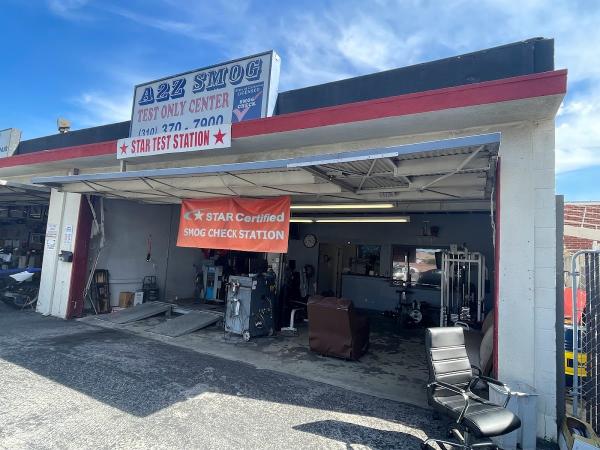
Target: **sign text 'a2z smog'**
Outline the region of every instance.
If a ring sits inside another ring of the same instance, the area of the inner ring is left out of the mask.
[[[177,245],[183,247],[238,250],[261,252],[286,253],[288,248],[290,208],[290,196],[284,196],[267,199],[257,199],[233,197],[217,198],[198,200],[184,200],[182,204]]]
[[[280,66],[280,58],[274,51],[268,52],[189,72],[136,86],[134,92],[130,137],[152,136],[157,134],[200,129],[216,125],[221,125],[270,116],[274,108],[277,94]]]

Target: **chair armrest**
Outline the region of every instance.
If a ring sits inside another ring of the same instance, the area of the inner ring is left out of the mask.
[[[468,385],[467,390],[468,392],[472,392],[472,389],[476,386],[479,381],[479,380],[483,373],[481,369],[478,366],[471,364],[471,369],[476,372],[476,375],[472,376],[471,380]]]
[[[490,377],[485,376],[480,374],[473,377],[469,385],[469,389],[476,384],[479,380],[483,381],[488,384],[492,384],[500,387],[505,391],[503,392],[506,396],[506,399],[503,405],[505,409],[510,400],[512,393],[508,385],[500,381]]]
[[[464,416],[467,410],[470,405],[469,403],[470,397],[466,391],[456,386],[444,382],[438,381],[428,383],[427,387],[430,388],[433,386],[437,386],[451,391],[460,394],[465,402],[465,405],[458,418],[456,423],[461,423]]]
[[[454,324],[454,326],[458,326],[461,327],[466,330],[470,330],[470,326],[465,322],[461,321],[456,321]]]
[[[305,302],[294,300],[289,303],[295,306],[299,306],[305,308],[307,307],[307,303]]]

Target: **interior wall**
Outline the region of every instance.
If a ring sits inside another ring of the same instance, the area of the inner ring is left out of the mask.
[[[193,296],[195,271],[194,264],[200,265],[204,258],[201,250],[177,247],[176,242],[179,219],[180,205],[161,205],[143,204],[130,201],[105,199],[104,204],[105,216],[104,221],[106,242],[96,268],[109,270],[111,305],[118,305],[119,292],[129,291],[133,292],[141,288],[144,276],[156,275],[160,299],[166,301]],[[88,261],[88,267],[91,267],[97,251],[97,239]],[[151,261],[146,261],[149,248],[149,238],[151,242]]]
[[[201,266],[205,257],[200,249],[176,247],[176,240],[179,221],[180,205],[158,205],[144,204],[123,200],[104,200],[106,245],[98,262],[97,269],[109,269],[109,275],[112,305],[118,305],[118,294],[123,291],[134,291],[141,288],[143,276],[156,275],[162,301],[191,297],[194,293],[195,265]],[[488,213],[474,213],[454,214],[412,214],[410,224],[299,224],[298,239],[291,239],[289,243],[288,259],[295,259],[298,270],[310,263],[318,270],[319,243],[330,243],[375,244],[381,245],[381,276],[391,277],[391,245],[402,245],[432,247],[446,247],[452,244],[465,245],[471,250],[482,252],[485,256],[492,280],[493,251],[490,218]],[[439,226],[439,235],[435,237],[422,236],[423,221],[429,221],[430,226]],[[301,240],[308,232],[317,235],[318,244],[312,248],[306,248]],[[152,244],[151,261],[147,263],[148,239],[151,235]],[[92,250],[89,260],[88,268],[96,254]]]
[[[181,205],[171,205],[171,217],[169,251],[168,259],[169,263],[167,269],[165,294],[167,299],[182,298],[188,298],[194,296],[194,282],[196,271],[194,265],[201,266],[205,258],[202,250],[195,248],[178,247],[176,244],[179,222]]]
[[[409,223],[375,223],[371,224],[357,223],[299,224],[299,232],[296,240],[290,240],[288,259],[295,259],[299,270],[306,264],[311,264],[318,270],[318,244],[310,249],[304,246],[302,240],[306,234],[313,233],[317,238],[318,243],[329,243],[374,244],[381,245],[380,264],[381,277],[391,277],[392,245],[399,245],[433,247],[447,247],[453,244],[466,245],[469,250],[481,252],[485,257],[489,272],[489,279],[493,280],[492,272],[493,268],[493,248],[491,222],[489,213],[448,213],[446,214],[411,214]],[[439,227],[438,237],[422,236],[423,221],[429,221],[429,225]]]
[[[98,261],[97,269],[107,269],[109,273],[110,292],[112,305],[118,305],[119,293],[125,291],[134,291],[141,289],[143,277],[153,275],[157,277],[157,281],[162,297],[164,286],[167,263],[168,242],[170,218],[170,205],[151,205],[122,200],[104,200],[104,208],[105,246]],[[148,238],[151,238],[151,261],[146,261],[148,250]]]

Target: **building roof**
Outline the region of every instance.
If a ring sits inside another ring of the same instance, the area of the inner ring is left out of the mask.
[[[313,86],[279,93],[276,106],[276,114],[286,114],[301,111],[426,91],[502,79],[554,70],[554,39],[534,38],[528,40],[443,59]]]
[[[593,248],[595,242],[600,241],[600,202],[565,202],[564,207],[564,245],[566,250],[573,252],[579,250],[589,249]]]
[[[564,207],[564,221],[565,225],[591,229],[600,230],[600,203],[594,202],[575,203],[565,202]]]

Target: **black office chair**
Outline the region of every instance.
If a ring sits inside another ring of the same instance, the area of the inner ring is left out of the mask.
[[[506,408],[511,394],[509,387],[494,379],[481,375],[481,371],[470,364],[465,345],[462,327],[445,327],[443,328],[428,328],[426,334],[426,346],[429,371],[428,402],[436,411],[450,417],[455,420],[451,426],[448,434],[455,437],[459,442],[430,438],[421,444],[422,449],[432,449],[431,443],[444,444],[456,448],[468,449],[481,448],[498,448],[489,438],[510,433],[521,426],[520,419]],[[497,405],[476,395],[472,391],[479,382],[493,384],[501,387],[507,395],[503,405]],[[474,375],[475,370],[478,374]]]

